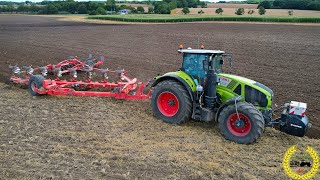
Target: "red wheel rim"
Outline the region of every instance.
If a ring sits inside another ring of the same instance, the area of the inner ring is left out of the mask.
[[[248,135],[251,129],[251,123],[249,118],[245,115],[241,113],[232,113],[228,118],[227,123],[227,127],[228,129],[233,135],[238,136],[244,136]]]
[[[158,108],[160,112],[164,115],[168,117],[171,117],[178,113],[179,107],[179,102],[177,97],[173,93],[166,91],[164,92],[163,92],[158,96],[157,103]]]

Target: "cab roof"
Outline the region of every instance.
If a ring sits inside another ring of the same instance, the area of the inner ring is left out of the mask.
[[[226,52],[218,50],[214,50],[198,49],[191,49],[187,48],[189,49],[179,49],[178,51],[179,53],[183,53],[198,54],[222,54]]]

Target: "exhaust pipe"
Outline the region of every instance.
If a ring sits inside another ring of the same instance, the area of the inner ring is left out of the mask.
[[[214,120],[215,114],[213,110],[215,106],[216,98],[216,90],[217,80],[217,76],[214,70],[208,70],[207,74],[207,78],[206,83],[204,90],[204,105],[201,109],[201,120],[208,122]]]
[[[207,79],[205,89],[204,106],[206,108],[213,109],[216,101],[216,90],[217,80],[217,76],[214,70],[208,70],[207,75]]]

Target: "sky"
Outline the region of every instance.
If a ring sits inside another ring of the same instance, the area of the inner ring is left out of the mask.
[[[0,0],[1,1],[7,1],[20,2],[24,2],[27,0]],[[217,2],[221,0],[199,0],[202,1]],[[44,0],[42,0],[29,0],[32,2],[40,2]],[[88,0],[74,0],[77,1],[90,1]],[[94,1],[107,1],[105,0],[91,0]],[[245,1],[243,0],[231,0],[234,1]],[[230,0],[223,0],[226,1],[232,1]],[[131,0],[132,2],[134,0]],[[125,1],[130,1],[128,0]],[[135,0],[138,1],[140,0]],[[121,0],[123,1],[125,0]],[[144,0],[146,1],[148,0]]]

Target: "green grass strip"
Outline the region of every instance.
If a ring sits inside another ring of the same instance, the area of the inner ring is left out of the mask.
[[[187,15],[183,16],[169,15],[107,15],[101,16],[103,15],[100,15],[96,16],[88,16],[88,19],[113,20],[112,21],[136,22],[162,23],[171,22],[183,22],[206,21],[229,21],[264,22],[281,22],[302,23],[319,23],[320,21],[320,17],[275,17],[261,16],[263,17],[255,16],[217,16]]]

